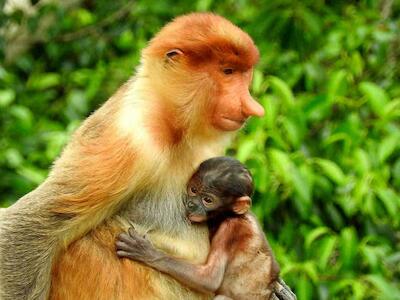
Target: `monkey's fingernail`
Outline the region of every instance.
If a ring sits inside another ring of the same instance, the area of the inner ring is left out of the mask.
[[[119,250],[118,249],[117,254],[119,257],[123,257],[126,256],[126,252],[124,251]]]

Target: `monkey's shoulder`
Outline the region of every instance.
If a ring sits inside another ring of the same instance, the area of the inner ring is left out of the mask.
[[[213,242],[220,244],[224,244],[225,246],[233,256],[238,252],[258,251],[258,249],[264,249],[266,242],[263,232],[254,215],[250,214],[246,214],[238,216],[232,216],[224,218],[217,226],[212,238]]]

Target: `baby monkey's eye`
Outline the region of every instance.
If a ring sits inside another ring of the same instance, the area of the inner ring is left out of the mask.
[[[198,193],[197,192],[197,190],[193,185],[191,188],[190,186],[190,191],[194,194]]]
[[[202,198],[203,202],[206,204],[211,204],[213,202],[212,198],[206,196]]]

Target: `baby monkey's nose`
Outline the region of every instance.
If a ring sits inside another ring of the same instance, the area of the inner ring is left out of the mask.
[[[195,208],[196,206],[194,202],[190,201],[188,203],[188,208]]]

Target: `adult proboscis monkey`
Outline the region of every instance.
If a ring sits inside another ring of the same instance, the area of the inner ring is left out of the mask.
[[[182,198],[188,178],[201,161],[222,154],[233,133],[251,116],[263,116],[264,110],[250,95],[248,90],[254,65],[258,59],[258,51],[250,37],[240,29],[222,17],[208,13],[195,13],[177,18],[162,29],[142,52],[142,59],[134,77],[129,80],[100,108],[84,121],[55,163],[47,179],[36,189],[23,197],[0,214],[0,300],[35,299],[142,299],[188,299],[207,298],[211,296],[197,293],[167,276],[133,261],[118,258],[115,249],[115,237],[133,224],[139,232],[144,233],[159,248],[172,255],[197,263],[205,262],[209,247],[207,225],[191,226],[186,220]]]

